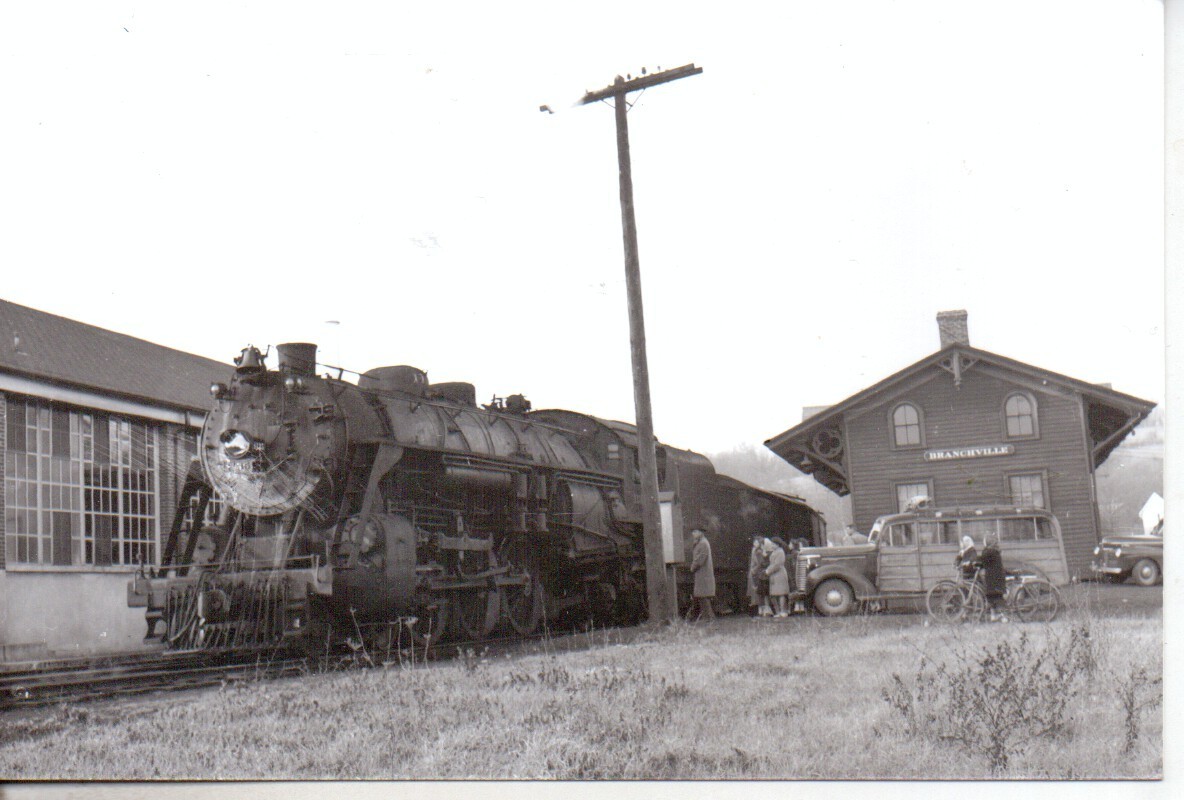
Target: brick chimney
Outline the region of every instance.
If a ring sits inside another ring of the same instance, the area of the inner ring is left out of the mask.
[[[936,318],[938,323],[940,338],[940,345],[942,349],[956,343],[970,346],[966,310],[939,311]]]

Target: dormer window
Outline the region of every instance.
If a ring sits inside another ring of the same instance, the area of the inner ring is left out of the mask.
[[[908,402],[897,405],[892,414],[893,442],[896,447],[918,447],[923,445],[921,414],[917,406]]]
[[[1004,405],[1005,428],[1006,438],[1034,438],[1038,436],[1036,405],[1035,399],[1027,393],[1015,392],[1007,396]]]

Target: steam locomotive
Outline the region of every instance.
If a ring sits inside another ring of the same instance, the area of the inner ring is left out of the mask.
[[[267,369],[263,352],[248,346],[236,359],[230,384],[215,383],[193,470],[186,478],[159,567],[138,576],[128,587],[129,605],[145,607],[149,637],[176,649],[261,646],[297,639],[316,648],[347,640],[383,647],[434,643],[447,636],[471,640],[495,634],[530,636],[544,623],[589,619],[603,625],[635,623],[646,613],[637,430],[632,426],[566,410],[537,410],[520,394],[479,406],[471,383],[429,383],[426,372],[410,366],[381,367],[360,375],[356,384],[316,372],[316,345],[280,344],[277,369]],[[656,444],[664,527],[675,550],[681,529],[703,528],[713,545],[722,604],[740,604],[745,588],[750,536],[764,533],[820,541],[824,527],[820,516],[797,498],[766,492],[716,473],[708,459],[696,453]]]

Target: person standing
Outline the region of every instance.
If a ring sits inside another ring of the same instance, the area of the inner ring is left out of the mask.
[[[779,618],[785,618],[789,616],[788,605],[789,586],[785,552],[769,538],[764,538],[764,549],[769,561],[765,571],[769,579],[769,595],[776,611],[774,617]]]
[[[968,579],[972,578],[976,569],[978,554],[977,550],[974,545],[973,539],[969,536],[963,536],[961,540],[961,548],[955,559],[955,564],[960,571],[963,578]]]
[[[703,619],[711,620],[715,618],[712,600],[716,593],[713,558],[710,543],[701,529],[693,529],[692,534],[693,544],[692,562],[690,568],[694,578],[692,604],[687,615],[688,620]],[[692,619],[692,615],[697,609],[698,615]]]
[[[768,556],[764,548],[765,539],[761,536],[754,537],[753,548],[750,558],[750,580],[752,584],[759,617],[771,617],[773,613],[770,607],[769,598],[769,580],[766,571],[768,564]]]
[[[976,561],[982,572],[983,588],[990,607],[990,621],[1008,622],[1007,617],[999,610],[1006,588],[1006,578],[997,534],[988,534],[985,539],[984,548]]]

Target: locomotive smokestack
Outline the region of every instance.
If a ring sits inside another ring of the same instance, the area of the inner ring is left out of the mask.
[[[278,369],[282,372],[303,376],[315,376],[316,368],[317,345],[313,343],[286,343],[277,345],[278,359]]]

